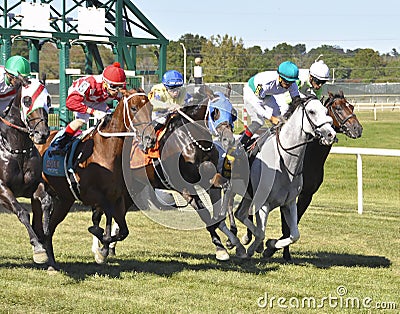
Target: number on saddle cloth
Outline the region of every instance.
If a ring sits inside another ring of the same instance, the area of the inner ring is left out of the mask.
[[[73,157],[74,157],[77,146],[81,141],[79,137],[73,137],[69,146],[63,153],[52,146],[52,145],[56,139],[63,135],[64,131],[63,129],[57,133],[49,147],[46,151],[43,157],[43,172],[47,175],[54,176],[58,176],[65,177],[68,170],[76,168],[76,163]],[[58,150],[55,153],[54,150]]]

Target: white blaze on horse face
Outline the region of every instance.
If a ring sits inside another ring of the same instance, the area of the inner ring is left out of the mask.
[[[321,144],[326,145],[331,145],[335,142],[336,134],[332,126],[333,121],[331,117],[327,114],[327,110],[318,99],[313,99],[308,102],[306,106],[306,112],[308,116],[314,125],[314,126],[309,125],[310,129],[309,131],[315,136],[316,135],[320,136],[320,140]],[[316,127],[316,129],[312,129]]]

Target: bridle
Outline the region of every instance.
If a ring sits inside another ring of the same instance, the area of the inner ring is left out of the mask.
[[[146,122],[138,122],[134,123],[132,118],[129,113],[129,100],[134,97],[137,96],[146,96],[147,98],[147,94],[142,92],[136,92],[138,93],[133,93],[126,97],[125,95],[123,98],[123,119],[124,125],[127,131],[128,132],[105,132],[101,131],[100,126],[104,123],[104,119],[101,121],[103,122],[98,125],[97,130],[100,135],[104,137],[131,137],[138,138],[137,134],[137,130],[136,127],[145,124],[149,125],[152,123]]]
[[[346,132],[347,129],[346,124],[348,120],[355,117],[356,116],[353,112],[349,115],[343,119],[342,119],[333,107],[333,104],[338,100],[342,99],[345,101],[345,105],[350,105],[345,98],[337,97],[331,97],[330,99],[329,97],[325,103],[325,106],[335,119],[338,122],[339,126],[339,131],[344,132]]]
[[[192,143],[193,143],[204,152],[208,152],[212,150],[214,148],[214,144],[211,140],[211,145],[208,147],[206,147],[199,143],[199,141],[195,138],[187,127],[183,120],[183,118],[187,120],[192,124],[190,125],[199,125],[197,122],[181,110],[179,109],[175,110],[181,115],[182,126],[184,127],[187,132],[187,134]],[[202,128],[204,128],[203,127],[208,130],[205,126],[198,126]],[[205,117],[204,119],[204,125],[206,122]]]
[[[306,145],[321,137],[321,135],[318,131],[322,126],[328,123],[331,123],[328,121],[324,122],[318,125],[314,123],[310,117],[305,109],[306,105],[313,99],[316,99],[314,98],[310,98],[305,101],[305,102],[300,104],[302,111],[302,121],[301,130],[310,138],[305,141],[294,146],[285,148],[282,144],[280,140],[280,130],[283,124],[279,126],[276,130],[276,136],[277,140],[278,150],[279,152],[279,147],[284,151],[290,155],[293,156],[298,156],[294,154],[290,152],[290,151],[302,146]],[[305,115],[315,135],[309,133],[304,130],[304,115]]]

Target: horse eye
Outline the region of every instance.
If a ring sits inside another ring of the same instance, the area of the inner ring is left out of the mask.
[[[30,96],[26,96],[23,98],[23,102],[24,106],[29,107],[31,105],[32,101],[31,97]]]
[[[309,114],[311,115],[315,115],[315,111],[313,110],[309,110]]]

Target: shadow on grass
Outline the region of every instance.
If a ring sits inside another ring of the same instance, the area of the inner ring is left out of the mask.
[[[142,273],[168,277],[185,270],[198,271],[216,270],[229,272],[230,271],[261,275],[280,270],[281,265],[288,264],[281,258],[272,258],[268,259],[255,257],[244,260],[234,257],[229,261],[225,262],[219,262],[215,260],[215,256],[211,254],[206,255],[183,252],[178,252],[174,254],[167,254],[155,257],[151,257],[145,260],[130,259],[110,258],[108,263],[104,265],[99,265],[94,262],[82,263],[84,262],[62,263],[58,264],[62,273],[77,281],[83,281],[88,277],[96,275],[114,278],[122,278],[121,273]],[[348,254],[339,254],[328,252],[299,252],[293,256],[293,265],[302,266],[312,265],[318,268],[324,269],[336,266],[351,267],[361,267],[372,268],[389,267],[391,264],[390,260],[382,256],[371,256]],[[47,266],[22,261],[22,263],[5,262],[0,264],[0,268],[18,268],[47,269]]]
[[[292,254],[292,263],[295,265],[305,265],[310,264],[318,268],[328,268],[337,266],[350,267],[382,268],[387,268],[391,266],[391,261],[387,258],[383,256],[375,256],[361,255],[341,253],[325,252],[313,252],[307,251],[305,252],[297,252],[294,254]],[[267,260],[270,262],[277,262],[281,261],[286,262],[282,259],[276,258],[271,258]],[[278,251],[276,255],[282,251]]]

